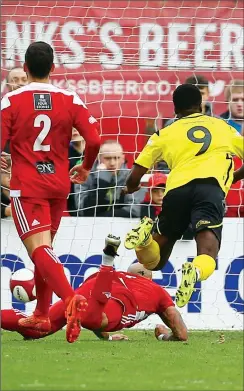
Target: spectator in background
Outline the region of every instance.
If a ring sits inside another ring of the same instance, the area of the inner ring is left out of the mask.
[[[184,82],[184,83],[191,84],[197,86],[201,93],[202,97],[202,113],[206,115],[211,116],[213,116],[211,103],[208,102],[209,98],[209,83],[208,79],[201,75],[197,75],[193,74],[193,75],[187,78]],[[167,126],[173,123],[176,119],[176,117],[165,121],[164,125],[163,127]]]
[[[19,67],[15,67],[10,70],[6,78],[6,82],[7,88],[9,92],[13,91],[27,84],[27,76],[23,68]]]
[[[236,129],[239,133],[244,134],[244,80],[239,80],[235,79],[226,87],[225,92],[225,98],[228,105],[228,109],[226,112],[222,113],[220,117],[224,119],[227,123]],[[226,198],[226,207],[227,205],[226,217],[244,217],[244,188],[243,181],[239,181],[231,186],[231,187]],[[237,157],[233,157],[235,171],[242,166],[242,161]]]
[[[170,170],[165,161],[161,161],[157,163],[154,168],[154,171],[156,171],[160,172],[164,174],[169,174],[170,172]]]
[[[145,216],[149,217],[154,220],[155,220],[158,215],[161,211],[162,207],[163,198],[165,190],[167,178],[167,176],[161,173],[154,173],[150,178],[148,184],[148,190],[145,196],[141,210],[140,217],[142,218]]]
[[[82,163],[85,146],[85,141],[83,138],[75,128],[73,128],[72,131],[72,139],[70,143],[69,152],[69,169],[73,168],[76,165]],[[71,187],[69,197],[67,201],[67,206],[68,214],[72,216],[77,216],[77,212],[75,198],[75,190],[74,185],[75,184],[71,183]]]
[[[74,127],[72,130],[72,139],[70,143],[69,152],[69,161],[70,169],[74,167],[77,164],[81,164],[83,160],[83,155],[85,148],[85,141],[84,139]]]
[[[226,87],[225,92],[225,99],[228,104],[228,110],[219,116],[227,121],[226,122],[236,129],[239,133],[244,134],[244,80],[236,80],[238,79],[232,81],[230,85]]]
[[[210,104],[209,99],[209,82],[207,78],[201,75],[192,75],[185,80],[185,83],[190,84],[196,85],[200,91],[202,96],[202,114],[206,115],[211,116],[213,115],[211,102]]]
[[[1,175],[1,218],[5,218],[10,216],[12,215],[11,211],[10,200],[10,176],[11,164],[11,160],[9,156],[4,156],[8,164],[8,168],[6,170],[2,170]]]
[[[144,191],[138,191],[135,196],[122,194],[122,189],[125,185],[126,180],[128,173],[128,169],[126,164],[122,146],[114,140],[107,140],[102,145],[100,149],[98,160],[95,164],[86,182],[81,185],[75,185],[76,210],[78,210],[78,215],[83,216],[97,216],[108,217],[112,216],[119,217],[139,217],[140,213],[140,206],[135,204],[140,204],[144,196]],[[133,197],[134,201],[135,205],[133,205]]]
[[[26,85],[28,80],[27,81],[27,76],[23,68],[19,67],[15,67],[11,69],[7,75],[6,80],[6,86],[9,92],[11,92],[18,89],[19,88]],[[8,141],[4,149],[4,150],[6,153],[10,153],[9,144],[9,142]]]

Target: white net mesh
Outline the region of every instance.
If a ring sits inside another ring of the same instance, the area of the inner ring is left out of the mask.
[[[148,138],[157,128],[163,127],[166,121],[173,117],[172,93],[176,86],[192,76],[198,81],[199,74],[207,79],[209,88],[206,110],[218,116],[229,109],[224,93],[225,87],[237,80],[243,80],[243,1],[151,1],[82,1],[51,1],[2,1],[2,93],[7,92],[6,77],[10,69],[23,64],[25,50],[32,41],[41,40],[50,43],[54,49],[56,70],[52,76],[52,83],[57,86],[74,90],[83,98],[92,114],[99,120],[102,140],[116,140],[122,145],[125,155],[126,165],[122,162],[121,176],[117,173],[113,182],[103,182],[98,174],[100,167],[95,167],[93,188],[72,188],[68,207],[74,217],[64,218],[54,247],[69,271],[74,287],[82,282],[85,275],[93,270],[100,262],[104,238],[109,231],[124,238],[125,232],[136,222],[131,218],[140,216],[140,205],[144,199],[146,190],[142,191],[139,198],[133,198],[133,207],[130,200],[121,199],[119,190],[123,185],[123,178]],[[243,299],[241,295],[243,262],[232,260],[243,255],[242,235],[242,223],[240,219],[230,219],[225,222],[223,244],[219,262],[219,267],[211,281],[205,284],[201,296],[198,291],[185,313],[192,328],[237,328],[241,326],[240,315],[243,310]],[[2,290],[6,293],[2,296],[4,306],[9,306],[11,301],[8,290],[9,273],[30,262],[10,220],[2,222],[2,258],[4,269]],[[158,282],[168,286],[173,295],[179,279],[177,271],[183,261],[196,255],[193,241],[183,240],[177,244],[167,268],[155,274]],[[243,215],[243,190],[240,183],[233,191],[229,201],[230,216],[239,217]],[[135,256],[122,248],[116,265],[123,270],[134,260]],[[73,146],[71,157],[74,163],[81,158],[82,145],[77,141]],[[163,164],[156,168],[167,173],[167,167]],[[243,124],[238,120],[237,128],[241,133]],[[149,178],[144,178],[145,187]],[[102,197],[106,192],[106,202]]]

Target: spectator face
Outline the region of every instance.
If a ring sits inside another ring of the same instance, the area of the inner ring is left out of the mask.
[[[72,128],[72,141],[76,141],[78,140],[79,142],[81,137],[82,139],[84,138],[81,136],[80,135],[78,131],[76,130],[78,129]]]
[[[231,95],[231,100],[229,104],[229,108],[231,115],[231,117],[239,119],[243,119],[244,117],[244,92],[233,92]]]
[[[124,162],[124,156],[122,148],[119,144],[113,143],[115,144],[110,143],[112,144],[106,144],[102,145],[101,150],[100,148],[99,159],[100,165],[104,165],[105,169],[114,171],[119,170]]]
[[[161,187],[156,187],[158,188],[152,188],[151,193],[151,199],[153,204],[160,205],[161,207],[162,203],[164,194],[165,190],[165,189]]]
[[[71,138],[72,143],[79,144],[81,149],[82,149],[82,152],[85,148],[85,141],[84,139],[75,128],[72,128],[72,140]]]
[[[202,99],[203,103],[207,102],[209,99],[209,91],[208,87],[202,87],[201,89],[200,87],[201,96],[202,94]]]
[[[11,70],[8,75],[7,82],[7,87],[9,91],[13,91],[27,84],[27,76],[23,69],[21,68],[17,68],[12,70]]]

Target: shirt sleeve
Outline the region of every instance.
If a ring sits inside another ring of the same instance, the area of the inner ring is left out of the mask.
[[[85,157],[83,163],[83,167],[88,170],[91,169],[99,151],[101,140],[98,131],[98,123],[96,119],[92,116],[90,114],[87,108],[80,98],[76,95],[74,95],[73,100],[73,125],[84,139],[86,143],[85,152]]]
[[[135,163],[141,166],[149,169],[151,167],[157,162],[163,159],[162,154],[163,154],[162,145],[162,138],[159,134],[159,132],[157,132],[150,137],[146,145],[138,157],[135,161]]]
[[[6,143],[9,139],[10,138],[11,124],[11,104],[9,98],[5,96],[5,97],[2,98],[1,103],[1,151],[3,151],[5,147]]]
[[[236,129],[231,126],[230,127],[231,145],[231,152],[243,160],[244,158],[244,139]]]

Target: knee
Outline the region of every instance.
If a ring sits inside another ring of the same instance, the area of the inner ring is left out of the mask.
[[[168,261],[168,257],[166,258],[167,257],[162,257],[161,255],[159,263],[152,269],[150,270],[155,271],[156,271],[160,270],[165,266]]]

